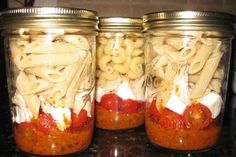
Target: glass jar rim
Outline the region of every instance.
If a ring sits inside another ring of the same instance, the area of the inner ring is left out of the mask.
[[[2,12],[1,11],[0,22],[0,28],[5,29],[28,27],[32,28],[57,27],[55,28],[61,27],[65,28],[66,27],[73,28],[77,27],[78,28],[84,28],[96,30],[98,29],[98,19],[97,12],[91,10],[76,8],[51,7],[27,7],[23,8],[15,8],[6,10]]]
[[[235,16],[229,13],[220,12],[206,11],[193,11],[187,10],[185,11],[166,11],[154,12],[146,14],[143,17],[143,23],[144,31],[155,28],[162,29],[166,29],[173,28],[171,29],[194,30],[207,30],[211,29],[218,30],[223,30],[228,32],[232,32],[234,31],[233,24],[235,21]]]
[[[116,31],[120,32],[127,31],[142,31],[143,27],[142,26],[143,22],[142,18],[132,17],[100,17],[99,20],[99,30],[102,31]]]

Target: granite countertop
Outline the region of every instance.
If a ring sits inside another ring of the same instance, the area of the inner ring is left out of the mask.
[[[151,145],[147,139],[144,126],[132,130],[120,131],[109,131],[98,129],[94,129],[94,136],[92,142],[87,150],[79,154],[73,156],[84,157],[236,157],[236,115],[232,116],[228,116],[224,123],[223,133],[219,143],[216,147],[209,151],[201,153],[189,154],[179,154],[171,152],[167,152],[156,148]],[[0,137],[2,142],[0,142],[0,156],[15,157],[21,157],[25,156],[16,148],[9,124],[10,124],[10,119],[5,111],[5,115],[1,114],[0,115],[1,124],[4,120],[4,128],[0,128],[1,132]]]

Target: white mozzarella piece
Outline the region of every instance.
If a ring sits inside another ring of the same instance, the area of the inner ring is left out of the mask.
[[[101,98],[105,93],[105,90],[103,88],[99,87],[97,87],[96,90],[96,101],[99,102],[100,102]]]
[[[90,117],[91,117],[91,105],[88,101],[84,107],[84,111],[85,109],[87,112],[87,116]]]
[[[14,111],[16,112],[13,112],[13,119],[12,117],[13,122],[20,123],[24,122],[28,122],[31,121],[32,117],[33,117],[32,114],[29,109],[25,108],[27,107],[14,106]]]
[[[202,99],[200,103],[208,107],[211,112],[212,116],[213,119],[217,117],[220,113],[223,102],[223,101],[220,95],[214,92],[210,92],[209,94],[205,95]]]
[[[121,84],[120,85],[118,88],[117,93],[118,97],[119,96],[123,99],[131,99],[136,100],[136,98],[132,91],[132,90],[129,85],[128,81],[125,81]]]
[[[51,114],[52,118],[56,121],[57,127],[58,129],[62,131],[69,127],[70,125],[67,123],[71,121],[71,112],[69,108],[55,107],[54,107],[47,105],[42,105],[43,112]]]
[[[165,107],[179,114],[183,114],[184,111],[186,107],[186,104],[181,101],[176,95],[171,94],[171,95]]]
[[[183,76],[179,76],[181,77],[176,77],[174,81],[174,87],[172,91],[170,92],[173,94],[174,94],[179,97],[180,100],[186,104],[188,104],[189,100],[188,82],[187,78]]]
[[[31,112],[27,107],[26,103],[22,95],[17,91],[16,92],[12,99],[12,103],[16,105],[13,107],[12,118],[13,122],[14,122],[18,123],[32,121],[30,120],[34,117],[33,116]]]
[[[26,107],[27,106],[25,101],[22,95],[17,91],[16,91],[14,96],[12,98],[12,103],[22,107]]]

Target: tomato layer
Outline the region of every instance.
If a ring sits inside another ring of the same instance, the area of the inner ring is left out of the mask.
[[[95,109],[96,111],[96,127],[104,129],[113,130],[118,130],[134,128],[140,126],[144,123],[144,115],[145,111],[144,106],[139,108],[139,109],[134,112],[130,113],[125,113],[108,110],[102,107],[98,104]]]
[[[199,130],[200,129],[194,129],[184,128],[177,130],[172,128],[168,128],[164,127],[161,125],[151,117],[149,113],[146,113],[145,119],[146,131],[148,137],[151,142],[155,145],[170,149],[178,150],[182,150],[195,151],[209,148],[215,145],[216,145],[220,135],[221,129],[221,128],[220,124],[215,121],[210,124],[207,128]]]
[[[94,126],[94,103],[91,103],[91,117],[87,117],[87,112],[84,108],[77,114],[71,110],[71,121],[66,121],[64,118],[65,125],[70,126],[65,131],[61,131],[57,128],[56,123],[50,114],[40,111],[38,118],[33,120],[29,122],[23,122],[19,124],[15,123],[13,127],[13,131],[15,136],[15,140],[18,147],[23,151],[27,153],[39,155],[63,155],[70,154],[82,151],[86,149],[91,142]]]
[[[135,112],[140,108],[144,107],[144,103],[143,102],[130,99],[123,99],[114,93],[110,93],[108,94],[104,94],[101,98],[101,102],[98,104],[102,107],[108,110],[116,112],[124,113],[129,114]]]
[[[53,128],[47,131],[47,133],[40,129],[38,129],[37,125],[34,125],[33,122],[29,123],[28,122],[14,125],[13,129],[17,146],[23,151],[31,154],[44,155],[62,155],[69,154],[77,152],[82,151],[87,148],[90,143],[92,137],[93,131],[93,124],[94,126],[93,118],[88,118],[88,119],[87,123],[82,126],[82,127],[74,129],[75,128],[64,130],[66,131],[61,131],[56,128]]]

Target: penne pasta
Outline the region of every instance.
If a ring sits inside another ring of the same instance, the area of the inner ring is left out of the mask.
[[[212,57],[211,57],[207,60],[205,65],[202,70],[200,74],[199,80],[198,81],[194,87],[190,95],[192,99],[197,98],[199,98],[203,96],[213,76],[217,68],[222,56],[222,54],[218,53],[219,54]]]
[[[20,65],[21,67],[25,68],[30,67],[43,66],[50,65],[48,66],[63,65],[68,65],[79,60],[84,58],[86,53],[86,51],[84,51],[80,50],[80,51],[76,53],[56,54],[32,54],[25,57],[21,60]]]
[[[27,54],[40,54],[57,53],[74,53],[78,51],[79,49],[74,45],[69,43],[63,42],[51,42],[43,41],[39,41],[37,42],[33,42],[29,44],[27,44],[23,50],[24,53]]]
[[[25,72],[35,75],[44,79],[48,79],[47,80],[55,83],[57,82],[61,82],[65,80],[65,77],[62,72],[58,71],[48,67],[29,67],[31,68],[27,68],[26,67]]]
[[[202,69],[205,64],[206,61],[209,57],[213,51],[214,47],[214,45],[208,45],[202,44],[198,50],[197,50],[196,54],[193,59],[191,63],[190,64],[189,70],[189,74],[194,74],[198,72]]]

